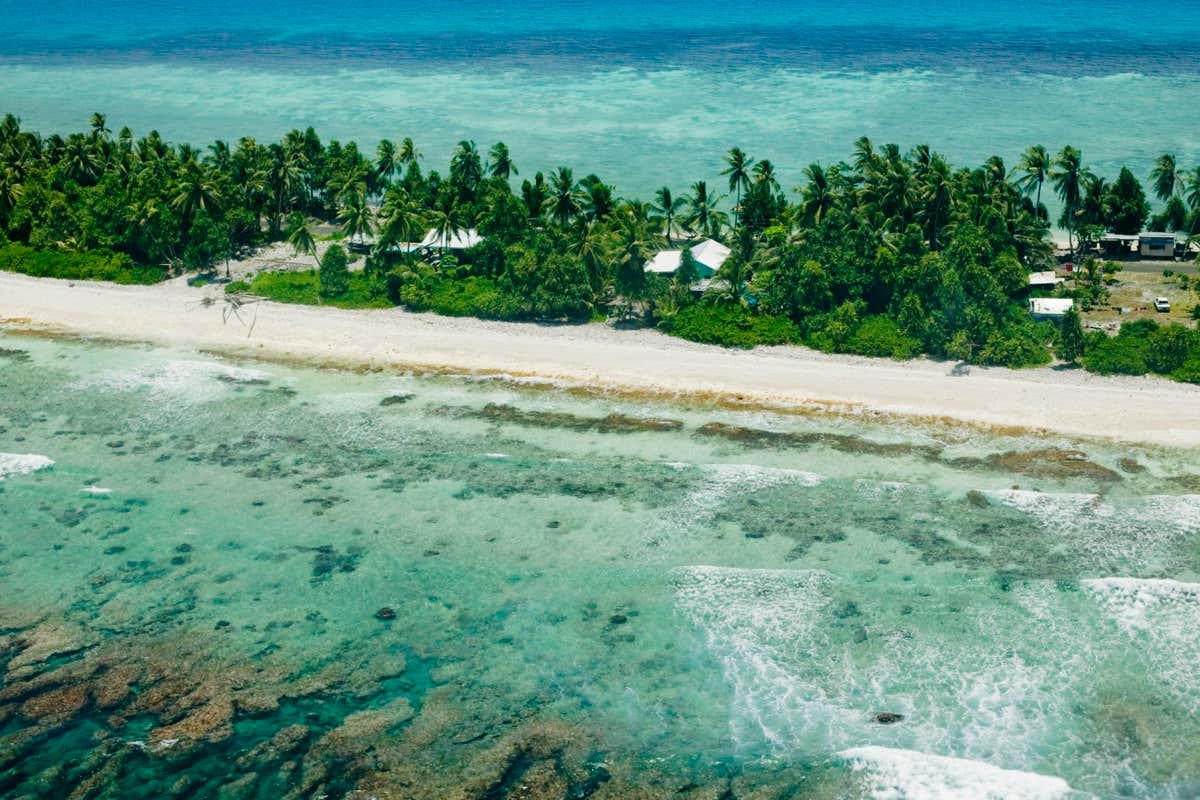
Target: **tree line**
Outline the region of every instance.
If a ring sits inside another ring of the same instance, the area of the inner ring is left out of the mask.
[[[732,148],[718,181],[697,180],[681,193],[664,186],[650,199],[627,198],[594,173],[579,177],[568,166],[524,176],[503,143],[483,151],[466,139],[455,148],[444,173],[423,166],[424,157],[411,139],[381,141],[371,154],[351,142],[323,141],[311,127],[265,145],[249,137],[204,148],[166,143],[155,131],[139,139],[126,127],[114,134],[98,113],[85,132],[44,136],[25,130],[11,114],[0,123],[0,227],[12,265],[41,258],[41,274],[54,274],[43,254],[58,253],[60,265],[100,257],[148,274],[207,268],[258,245],[284,239],[300,252],[317,252],[312,222],[333,223],[344,238],[372,245],[363,270],[348,271],[344,250],[331,247],[315,275],[257,277],[254,288],[342,304],[401,304],[415,309],[507,319],[579,319],[613,314],[702,340],[744,344],[798,340],[823,349],[905,357],[921,353],[995,364],[1042,363],[1057,333],[1031,322],[1023,307],[1028,272],[1054,264],[1044,194],[1053,191],[1063,207],[1058,222],[1075,240],[1105,230],[1137,233],[1151,218],[1150,204],[1138,179],[1126,168],[1110,183],[1087,168],[1079,149],[1030,147],[1011,170],[998,156],[974,168],[956,167],[925,144],[909,150],[860,138],[845,162],[805,167],[803,184],[785,192],[773,163]],[[1190,232],[1200,231],[1200,167],[1185,170],[1164,154],[1151,174],[1153,192],[1164,204],[1153,226]],[[673,279],[645,274],[643,265],[660,248],[685,247],[698,236],[718,239],[733,251],[706,293],[697,298],[690,255]],[[483,242],[463,253],[409,251],[430,229],[446,240],[467,229],[479,231]]]

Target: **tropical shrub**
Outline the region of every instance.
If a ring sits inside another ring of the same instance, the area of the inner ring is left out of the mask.
[[[662,321],[659,327],[669,334],[693,341],[730,347],[749,348],[758,345],[774,345],[798,342],[801,337],[800,329],[787,318],[756,314],[739,305],[702,303],[685,307],[673,316]]]
[[[19,273],[37,277],[47,277],[74,280],[93,280],[110,281],[121,284],[152,284],[162,280],[167,276],[162,268],[136,266],[128,255],[97,250],[85,252],[34,249],[14,241],[0,246],[0,270]]]

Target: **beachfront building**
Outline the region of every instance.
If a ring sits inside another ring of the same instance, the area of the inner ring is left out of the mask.
[[[1063,278],[1058,277],[1054,271],[1049,271],[1037,272],[1031,273],[1028,277],[1028,286],[1032,289],[1041,289],[1052,290],[1060,284],[1064,282]]]
[[[1054,298],[1031,298],[1028,302],[1029,313],[1037,320],[1061,320],[1074,305],[1074,301],[1070,299]]]
[[[1139,239],[1138,235],[1126,235],[1111,233],[1106,233],[1101,236],[1097,244],[1101,255],[1106,258],[1120,259],[1133,257],[1138,254]]]
[[[470,249],[482,242],[484,238],[474,229],[467,229],[456,231],[448,236],[439,235],[436,230],[430,229],[415,249],[461,251]]]
[[[1143,232],[1138,236],[1139,254],[1144,258],[1174,258],[1176,246],[1175,234],[1168,232]]]
[[[692,256],[696,264],[698,275],[701,280],[711,279],[729,257],[731,252],[727,247],[712,239],[706,239],[690,247]],[[683,250],[665,250],[659,252],[645,264],[645,272],[669,276],[675,274],[682,262]]]
[[[465,229],[453,232],[449,237],[441,235],[431,228],[420,242],[406,242],[389,249],[393,252],[413,253],[420,252],[464,251],[470,249],[483,241],[483,237],[474,229]],[[375,247],[376,240],[374,236],[360,234],[346,239],[347,247],[351,252],[368,253]]]

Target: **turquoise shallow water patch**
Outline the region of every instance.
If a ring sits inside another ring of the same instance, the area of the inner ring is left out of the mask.
[[[930,797],[1188,796],[1200,780],[1200,728],[1195,721],[1200,500],[1194,494],[1194,454],[846,419],[814,418],[563,395],[509,384],[309,370],[225,361],[196,353],[4,337],[3,346],[26,354],[5,362],[0,387],[0,795],[62,796],[88,783],[123,797],[349,795],[514,797],[530,786],[555,797],[688,796]]]

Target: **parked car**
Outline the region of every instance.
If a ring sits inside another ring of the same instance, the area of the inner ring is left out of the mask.
[[[1170,311],[1170,303],[1168,299],[1164,297],[1156,297],[1154,300],[1154,306],[1156,311],[1159,312],[1166,313]]]

